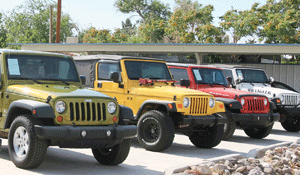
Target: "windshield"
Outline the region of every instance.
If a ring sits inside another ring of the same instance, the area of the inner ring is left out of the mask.
[[[10,55],[7,59],[8,75],[8,79],[17,79],[21,80],[22,79],[45,80],[56,80],[61,81],[80,82],[74,63],[71,59],[67,58],[60,57],[29,55]]]
[[[127,72],[128,78],[132,80],[137,80],[140,78],[160,79],[167,80],[172,80],[170,73],[165,63],[154,62],[136,61],[125,61],[125,65]]]
[[[227,87],[228,83],[227,79],[226,79],[223,71],[218,69],[200,68],[193,68],[192,71],[193,72],[196,84],[209,84],[226,85]]]
[[[236,69],[237,77],[242,76],[243,79],[242,82],[257,83],[267,83],[268,81],[268,79],[264,71],[260,70],[248,69]]]

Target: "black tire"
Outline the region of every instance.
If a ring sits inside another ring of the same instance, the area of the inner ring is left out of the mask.
[[[122,163],[123,162],[124,162],[128,155],[130,150],[130,141],[131,140],[128,139],[124,140],[119,144],[111,148],[104,148],[92,149],[92,152],[95,158],[100,164],[107,165],[117,165]]]
[[[234,120],[232,118],[231,113],[226,107],[226,109],[225,113],[219,114],[221,115],[225,118],[227,119],[227,123],[225,124],[224,125],[224,133],[222,139],[223,140],[227,140],[232,137],[232,136],[234,133],[236,128],[236,124]]]
[[[25,169],[30,169],[38,167],[42,163],[47,151],[47,141],[43,139],[39,139],[35,134],[33,126],[36,124],[42,124],[37,120],[32,119],[30,115],[21,115],[16,118],[12,123],[9,131],[8,140],[8,148],[10,157],[13,162],[17,167]],[[19,143],[15,141],[19,138]]]
[[[138,132],[137,137],[139,142],[146,150],[159,152],[164,150],[170,147],[173,142],[175,134],[175,127],[173,122],[171,118],[165,113],[159,111],[153,110],[151,110],[142,115],[137,124]]]
[[[300,131],[300,116],[294,116],[296,117],[288,118],[283,122],[281,122],[282,127],[287,131],[292,132],[296,132]]]
[[[263,128],[252,128],[244,129],[244,131],[250,138],[261,139],[267,137],[270,133],[272,129],[273,125],[272,123],[271,125]]]
[[[198,129],[204,131],[194,131],[189,137],[190,141],[197,147],[202,148],[211,148],[217,146],[221,141],[223,135],[224,129],[224,125],[222,124],[218,125],[215,125],[211,127],[205,126],[207,127],[201,128]]]

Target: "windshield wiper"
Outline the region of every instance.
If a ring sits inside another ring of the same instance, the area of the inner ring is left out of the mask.
[[[42,84],[42,82],[38,81],[38,80],[30,78],[26,78],[25,77],[21,78],[16,78],[19,80],[31,80],[36,83],[38,84]]]
[[[212,83],[212,85],[221,85],[225,87],[228,87],[226,85],[219,83]]]
[[[67,85],[69,85],[71,84],[63,80],[53,79],[45,79],[47,80],[54,81],[58,81],[63,83]]]

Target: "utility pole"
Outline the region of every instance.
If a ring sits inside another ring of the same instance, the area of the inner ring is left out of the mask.
[[[49,33],[49,43],[52,43],[53,29],[53,7],[54,6],[50,5],[50,20],[49,24],[50,22]]]
[[[60,43],[60,33],[61,19],[61,0],[58,0],[58,4],[57,15],[57,21],[56,36],[56,43]]]

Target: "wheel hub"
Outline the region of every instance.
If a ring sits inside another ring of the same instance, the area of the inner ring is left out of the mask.
[[[29,138],[27,130],[22,126],[21,126],[17,128],[14,134],[13,143],[14,149],[17,156],[22,157],[26,156],[27,152],[28,154],[29,144]]]

